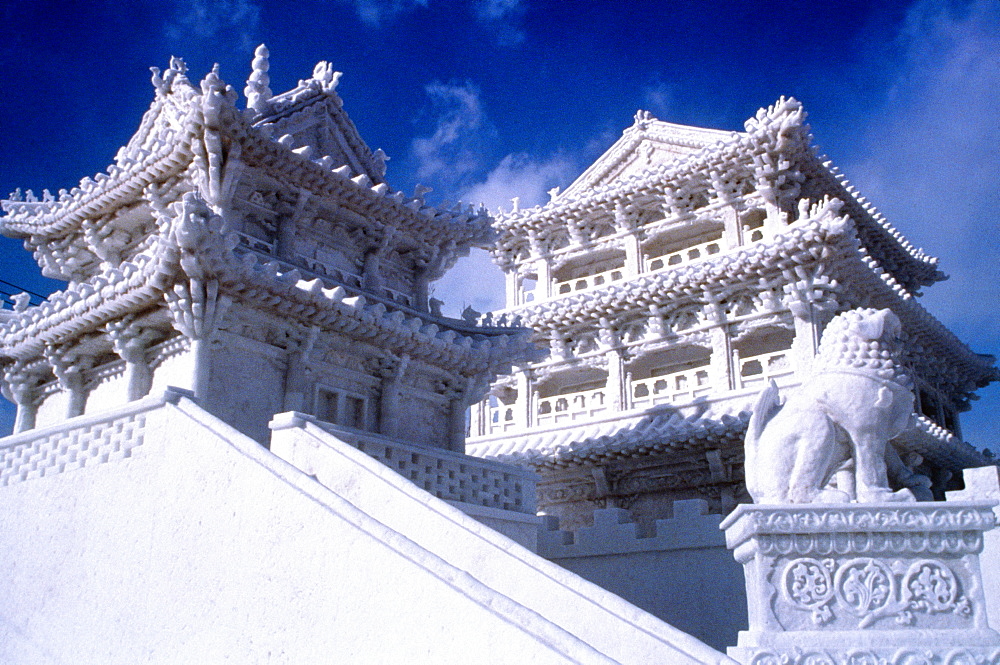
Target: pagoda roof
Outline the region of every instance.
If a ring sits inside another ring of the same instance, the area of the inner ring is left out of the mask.
[[[528,331],[520,328],[474,326],[461,321],[438,317],[374,297],[353,293],[323,277],[304,275],[300,270],[273,260],[266,262],[253,252],[236,253],[238,241],[193,193],[171,207],[176,216],[163,222],[171,227],[170,232],[158,235],[147,251],[117,268],[52,294],[39,305],[12,312],[0,322],[0,358],[29,361],[42,356],[46,348],[102,331],[104,325],[136,312],[166,309],[165,294],[188,279],[216,281],[220,295],[264,310],[285,321],[339,332],[354,339],[376,343],[382,348],[469,376],[509,368],[509,363],[532,354]],[[193,249],[187,239],[199,236],[203,239]]]
[[[573,198],[597,187],[622,178],[624,174],[635,174],[665,160],[689,156],[711,145],[730,138],[732,132],[675,124],[655,119],[649,112],[640,110],[636,114],[634,124],[627,128],[619,139],[557,197]]]
[[[238,110],[235,91],[212,72],[197,86],[187,79],[183,62],[175,58],[166,73],[154,72],[155,97],[136,133],[105,171],[54,197],[46,191],[40,200],[29,191],[0,202],[6,215],[0,219],[0,234],[24,239],[39,255],[74,247],[84,256],[76,262],[87,265],[87,274],[97,274],[95,254],[87,232],[101,221],[148,199],[151,188],[195,187],[214,209],[221,210],[231,198],[240,167],[251,166],[318,199],[357,214],[352,217],[367,222],[376,233],[389,234],[393,243],[434,256],[440,248],[486,243],[493,235],[488,215],[469,206],[447,209],[426,204],[420,191],[412,197],[392,189],[384,180],[384,153],[370,151],[345,111],[335,88],[339,77],[325,62],[318,65],[314,75],[289,91],[264,100],[257,109]],[[45,263],[42,270],[54,278],[70,278]]]
[[[710,298],[721,300],[728,294],[751,288],[756,290],[795,281],[800,271],[821,265],[830,288],[842,290],[859,301],[870,300],[874,306],[891,308],[897,313],[909,335],[915,338],[926,352],[941,360],[949,369],[940,373],[941,382],[953,387],[956,396],[966,400],[976,389],[1000,378],[994,358],[975,353],[918,303],[916,298],[872,258],[858,238],[860,234],[855,218],[844,214],[840,201],[827,201],[812,208],[809,214],[771,237],[693,262],[603,285],[599,288],[558,296],[506,310],[507,316],[539,331],[568,332],[578,329],[591,329],[603,319],[616,320],[635,312],[647,313],[652,305],[665,312]]]
[[[637,114],[635,124],[571,186],[544,205],[499,215],[493,224],[500,235],[493,256],[505,270],[511,270],[518,260],[530,255],[532,246],[538,247],[573,224],[578,224],[599,215],[613,216],[618,207],[661,201],[669,196],[701,189],[711,189],[716,181],[738,178],[754,180],[759,170],[780,179],[798,173],[813,179],[813,188],[822,196],[838,198],[857,226],[859,238],[873,257],[908,291],[915,294],[922,287],[946,278],[937,268],[938,259],[913,246],[875,207],[857,192],[829,160],[816,154],[801,105],[793,99],[781,99],[746,122],[745,132],[725,132],[663,123],[646,114]],[[642,145],[661,146],[662,161],[639,170],[622,167],[637,161]],[[607,236],[594,239],[591,244],[609,241]]]

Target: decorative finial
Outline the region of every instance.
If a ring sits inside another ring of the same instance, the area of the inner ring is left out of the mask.
[[[272,92],[269,87],[269,77],[267,73],[269,69],[269,52],[265,45],[261,43],[255,51],[255,56],[252,62],[252,72],[247,82],[244,92],[247,99],[247,107],[259,113],[266,111],[268,107],[268,102],[272,96]]]
[[[373,154],[380,177],[384,177],[386,172],[386,164],[390,159],[383,149],[379,148]]]
[[[335,90],[337,86],[342,73],[335,71],[330,63],[326,61],[320,61],[315,65],[311,79],[320,83],[324,90],[329,91]]]
[[[650,121],[654,119],[653,115],[648,111],[639,109],[634,116],[634,124],[641,129],[645,129]]]
[[[11,299],[13,302],[13,311],[18,312],[23,312],[30,306],[30,295],[25,292],[21,292],[12,296]]]
[[[224,91],[225,85],[219,76],[220,72],[220,67],[218,63],[215,63],[210,71],[201,82],[201,87],[203,94],[207,94],[213,91]]]

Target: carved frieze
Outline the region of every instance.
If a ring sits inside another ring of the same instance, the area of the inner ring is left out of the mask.
[[[743,505],[723,521],[727,543],[746,570],[751,629],[740,634],[738,646],[729,650],[732,657],[747,663],[831,662],[836,663],[985,662],[984,656],[1000,649],[1000,637],[988,627],[978,560],[984,532],[994,526],[992,507],[987,503],[952,502],[908,504],[828,504],[814,507]],[[924,660],[895,660],[900,652],[920,645]],[[965,648],[974,659],[949,661],[947,657]],[[799,654],[813,652],[815,659],[799,661]]]

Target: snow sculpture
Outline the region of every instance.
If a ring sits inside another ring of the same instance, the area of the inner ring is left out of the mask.
[[[774,382],[761,392],[755,405],[745,440],[747,488],[756,503],[838,503],[843,502],[914,501],[914,494],[906,488],[894,493],[888,485],[886,455],[892,449],[888,441],[903,431],[910,422],[914,400],[912,382],[899,363],[900,320],[891,310],[855,309],[836,316],[824,332],[814,367],[814,376],[782,405]]]
[[[268,103],[272,96],[269,86],[270,80],[268,75],[269,65],[269,52],[265,45],[260,44],[255,51],[255,56],[252,62],[252,73],[247,82],[244,92],[247,99],[247,108],[259,113],[264,113],[268,107]]]
[[[594,510],[611,505],[624,507],[643,524],[670,517],[675,499],[706,499],[711,512],[724,514],[752,499],[744,485],[744,444],[753,398],[773,379],[785,398],[810,378],[821,335],[836,313],[874,305],[892,308],[906,334],[901,346],[916,400],[912,425],[895,438],[885,461],[892,489],[908,487],[922,500],[958,488],[960,469],[990,464],[989,459],[961,439],[960,417],[978,388],[1000,377],[990,359],[970,350],[920,306],[920,289],[944,279],[936,258],[913,246],[813,145],[802,104],[783,97],[748,120],[742,132],[731,132],[676,125],[641,112],[608,151],[544,205],[509,210],[496,216],[493,258],[506,273],[506,308],[492,317],[520,317],[549,355],[499,379],[472,412],[470,450],[474,454],[530,467],[540,474],[539,507],[571,530],[592,525]],[[841,486],[854,476],[845,469]]]

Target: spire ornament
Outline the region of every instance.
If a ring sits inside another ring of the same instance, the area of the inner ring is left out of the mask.
[[[264,113],[268,108],[268,103],[273,95],[269,87],[269,52],[265,45],[261,43],[255,51],[255,56],[252,62],[252,72],[243,91],[247,99],[247,108],[252,110],[259,114]]]

